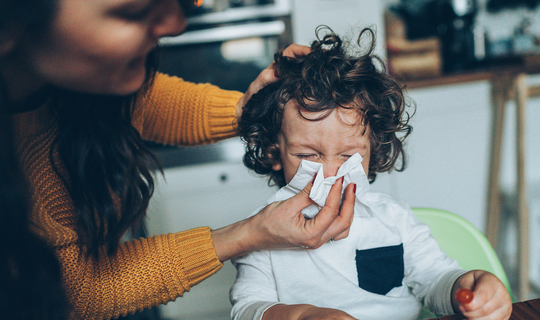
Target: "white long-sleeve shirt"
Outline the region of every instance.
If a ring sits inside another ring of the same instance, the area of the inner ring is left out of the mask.
[[[342,240],[327,243],[317,249],[299,249],[261,250],[233,260],[238,272],[236,281],[231,289],[230,296],[233,307],[231,316],[233,320],[261,319],[264,311],[276,304],[306,304],[342,310],[359,319],[416,319],[423,305],[439,315],[454,313],[451,303],[451,289],[456,279],[465,272],[441,250],[431,235],[428,227],[417,219],[407,205],[394,200],[389,195],[369,192],[369,184],[360,164],[361,158],[350,158],[348,167],[344,164],[335,177],[324,179],[322,172],[317,176],[313,189],[319,189],[332,184],[338,178],[345,175],[345,185],[352,182],[357,183],[357,188],[354,219],[348,237]],[[281,189],[270,199],[268,203],[289,198],[298,192],[308,183],[315,172],[322,170],[321,165],[306,161],[302,163],[295,178],[285,187]]]

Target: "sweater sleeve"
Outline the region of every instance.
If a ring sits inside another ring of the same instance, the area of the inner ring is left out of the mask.
[[[172,301],[181,296],[193,286],[220,269],[222,265],[217,258],[210,235],[210,228],[199,228],[179,233],[159,236],[126,242],[120,245],[117,253],[112,256],[103,254],[96,260],[81,255],[77,245],[57,247],[57,254],[64,270],[64,279],[68,295],[74,306],[73,319],[112,319]]]
[[[213,142],[235,136],[236,132],[236,105],[243,94],[236,91],[228,91],[209,84],[194,84],[173,76],[157,73],[152,85],[138,100],[134,107],[133,114],[133,124],[141,134],[144,139],[166,144],[177,145],[194,145]]]
[[[56,230],[65,229],[60,235],[67,242],[59,243],[55,246],[57,256],[62,267],[62,271],[67,294],[74,308],[72,319],[111,319],[116,318],[175,300],[195,285],[216,272],[223,266],[216,254],[208,227],[194,229],[182,232],[139,239],[122,243],[114,255],[101,254],[98,259],[87,257],[79,250],[74,232],[61,227]],[[61,240],[51,238],[49,233],[49,240]]]

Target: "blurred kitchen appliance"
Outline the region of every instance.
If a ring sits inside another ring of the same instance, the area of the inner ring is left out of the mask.
[[[442,43],[443,70],[446,72],[458,72],[468,70],[474,68],[485,55],[485,53],[482,55],[480,46],[485,42],[482,30],[475,29],[475,19],[477,12],[477,5],[475,0],[443,0],[438,3],[437,9],[438,23],[436,27],[436,31]]]
[[[211,83],[225,89],[245,91],[258,74],[273,61],[273,54],[282,46],[291,43],[290,20],[290,5],[289,0],[204,0],[202,6],[196,9],[190,17],[186,32],[180,36],[164,38],[160,41],[159,58],[159,71],[180,77],[186,80],[199,83]]]
[[[537,8],[540,3],[540,0],[488,0],[486,8],[489,12],[498,12],[502,10],[509,9],[513,9],[523,7],[533,10]]]
[[[434,36],[438,37],[441,43],[441,51],[444,73],[460,72],[472,69],[482,64],[486,56],[486,39],[484,30],[475,23],[478,9],[476,0],[401,0],[400,6],[393,9],[403,17],[407,25],[407,36],[409,40],[425,39]]]

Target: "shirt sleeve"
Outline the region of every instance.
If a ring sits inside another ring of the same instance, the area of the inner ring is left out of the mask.
[[[178,77],[157,73],[148,90],[141,94],[133,108],[133,125],[141,134],[144,139],[165,144],[176,145],[194,145],[214,142],[238,135],[236,131],[237,123],[236,115],[237,103],[242,96],[242,92],[223,90],[211,84],[197,84],[185,81]]]
[[[232,305],[231,320],[260,320],[267,309],[279,303],[277,291],[272,271],[270,256],[268,250],[260,250],[239,258],[231,260],[233,264],[237,269],[237,278],[230,291],[230,298]]]
[[[425,306],[433,312],[440,316],[449,315],[456,313],[453,308],[451,301],[452,288],[456,280],[462,275],[468,271],[464,270],[453,270],[445,273],[433,287],[433,288],[426,297],[425,302]]]
[[[423,303],[426,308],[439,315],[446,315],[454,313],[451,300],[451,292],[453,284],[457,278],[467,271],[460,268],[457,262],[446,255],[440,248],[438,244],[431,234],[429,227],[419,220],[408,206],[404,206],[399,210],[395,210],[396,215],[393,217],[400,227],[404,244],[405,282],[412,290],[416,298]]]

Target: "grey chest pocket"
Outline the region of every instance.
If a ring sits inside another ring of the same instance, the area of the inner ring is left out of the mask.
[[[404,260],[403,256],[404,252],[402,244],[398,245],[361,250],[356,250],[356,263],[359,287],[367,291],[378,294],[385,295],[395,287],[401,286],[404,276]]]

